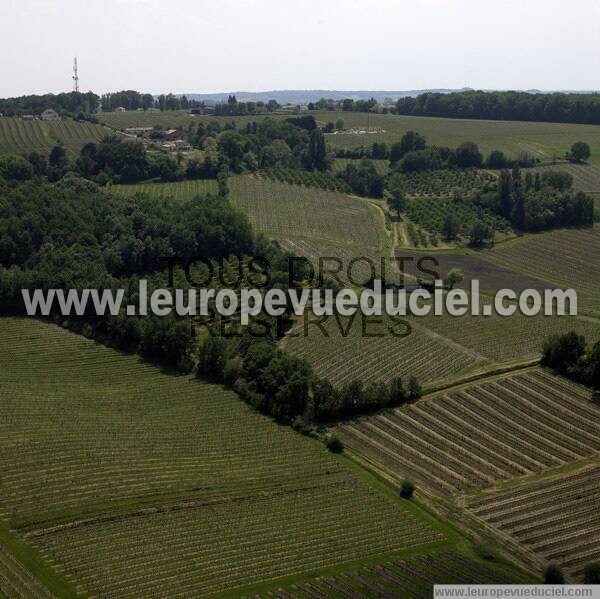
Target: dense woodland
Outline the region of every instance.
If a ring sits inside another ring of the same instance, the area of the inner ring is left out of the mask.
[[[532,121],[591,124],[600,124],[600,94],[535,93],[510,91],[500,92],[466,91],[454,93],[427,93],[414,97],[406,97],[398,100],[395,107],[395,113],[400,115],[495,120]]]

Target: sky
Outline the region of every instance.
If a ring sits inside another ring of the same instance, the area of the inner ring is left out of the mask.
[[[128,88],[151,93],[198,93],[286,89],[391,90],[471,87],[481,89],[600,89],[600,1],[594,0],[349,0],[85,0],[0,0],[0,97],[71,90],[72,62],[76,54],[79,62],[80,90],[100,93]]]

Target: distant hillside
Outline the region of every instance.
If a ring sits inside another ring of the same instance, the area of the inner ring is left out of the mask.
[[[340,100],[350,98],[355,100],[375,98],[379,102],[383,102],[387,97],[396,100],[401,97],[414,96],[428,92],[447,93],[467,90],[468,88],[459,89],[439,89],[395,91],[375,90],[275,90],[259,92],[234,91],[209,94],[185,93],[187,98],[209,103],[227,101],[228,95],[235,95],[238,101],[267,101],[273,99],[282,104],[304,104],[317,101],[321,98]]]

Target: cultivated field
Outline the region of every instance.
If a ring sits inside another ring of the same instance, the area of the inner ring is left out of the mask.
[[[105,113],[101,112],[97,114],[99,121],[111,127],[121,130],[130,127],[151,127],[159,125],[166,129],[171,128],[181,128],[186,130],[191,124],[217,122],[223,125],[235,121],[238,126],[243,126],[247,123],[256,121],[265,118],[260,116],[226,117],[218,117],[202,115],[191,115],[187,110],[180,110],[178,111],[141,111],[111,112]]]
[[[481,252],[481,257],[505,268],[536,278],[541,278],[554,284],[565,288],[572,287],[585,296],[597,297],[600,292],[600,228],[597,224],[594,228],[558,230],[539,234],[525,236],[524,238],[498,245],[489,252]]]
[[[467,199],[457,202],[447,198],[416,198],[407,200],[405,212],[409,219],[440,238],[443,233],[443,226],[447,216],[454,215],[458,220],[460,234],[468,239],[472,226],[477,222],[482,222],[494,229],[501,229],[506,230],[510,226],[508,222],[489,211],[476,206],[473,202]]]
[[[485,563],[479,559],[450,550],[408,559],[399,559],[331,576],[321,576],[309,582],[280,589],[262,597],[274,597],[278,599],[303,599],[310,597],[317,599],[327,599],[331,597],[377,597],[386,599],[405,598],[420,598],[432,596],[434,584],[509,584],[531,582],[528,578],[513,571],[507,572],[500,563]]]
[[[97,142],[110,132],[106,127],[86,122],[77,122],[69,119],[53,122],[37,120],[31,121],[25,121],[20,118],[12,117],[0,117],[0,153],[27,153],[34,150],[46,155],[57,143],[62,142],[70,155],[77,154],[84,145],[89,142]]]
[[[29,320],[2,319],[0,341],[0,458],[3,468],[0,484],[0,513],[22,539],[41,550],[47,560],[73,581],[79,591],[96,596],[119,597],[151,592],[161,596],[198,595],[227,590],[270,579],[417,547],[425,551],[444,539],[444,534],[420,515],[418,509],[383,494],[319,445],[256,414],[229,391],[185,377],[169,376],[131,356],[126,356],[55,327]]]
[[[576,140],[586,141],[592,148],[592,162],[600,162],[600,128],[593,125],[456,119],[371,114],[354,112],[313,112],[315,118],[322,123],[342,118],[347,129],[354,127],[368,127],[385,131],[366,134],[343,133],[327,135],[328,143],[333,146],[346,147],[370,146],[374,142],[384,142],[391,144],[399,140],[406,131],[413,130],[423,134],[430,144],[455,147],[466,141],[476,142],[485,155],[494,149],[499,149],[511,156],[516,156],[521,152],[526,151],[543,160],[562,158]]]
[[[480,289],[487,293],[494,293],[502,289],[510,288],[518,293],[526,289],[535,289],[541,292],[552,285],[534,277],[518,273],[502,266],[488,262],[479,257],[480,252],[473,252],[461,254],[443,251],[416,251],[404,248],[396,248],[395,256],[404,260],[403,265],[404,272],[415,277],[420,277],[427,281],[433,281],[434,277],[418,270],[417,266],[419,259],[428,258],[422,263],[423,267],[433,271],[442,279],[446,279],[448,273],[453,267],[463,270],[464,280],[456,286],[469,291],[472,279],[477,279],[480,283]]]
[[[382,244],[383,227],[382,218],[374,207],[364,200],[333,192],[272,181],[252,176],[245,175],[230,178],[230,196],[237,207],[246,214],[257,231],[276,238],[301,238],[354,247],[360,256],[360,248],[380,248]]]
[[[399,173],[395,176],[402,184],[406,195],[419,198],[430,197],[437,198],[441,197],[448,198],[452,197],[455,191],[464,196],[475,190],[480,190],[486,183],[492,183],[496,180],[495,176],[486,171],[474,170],[446,170],[424,171],[409,173]]]
[[[214,194],[218,194],[218,186],[216,180],[187,180],[186,181],[159,183],[145,183],[129,185],[114,185],[110,187],[111,191],[126,196],[131,196],[137,193],[143,193],[152,197],[172,199],[178,201],[182,201],[191,199],[198,195]]]
[[[580,579],[584,566],[600,558],[600,499],[597,494],[600,483],[600,464],[595,464],[557,476],[537,478],[524,484],[501,491],[473,497],[467,501],[467,509],[478,518],[484,521],[502,534],[508,536],[521,546],[547,562],[558,563],[576,579]]]
[[[547,317],[542,314],[530,317],[522,315],[518,310],[512,317],[501,317],[495,313],[490,316],[472,316],[468,314],[461,317],[428,315],[414,319],[418,325],[426,327],[435,334],[439,335],[477,354],[482,358],[493,363],[500,363],[533,359],[541,356],[542,343],[551,335],[564,333],[574,330],[587,337],[589,342],[600,341],[600,327],[598,322],[588,320],[582,317],[556,316]]]
[[[23,598],[24,599],[50,599],[55,596],[38,582],[31,573],[7,550],[0,544],[0,597],[5,597],[11,599]]]
[[[308,258],[313,265],[316,277],[313,277],[314,285],[318,286],[317,281],[320,274],[337,282],[340,286],[361,287],[369,284],[371,280],[378,278],[394,283],[400,283],[400,275],[388,256],[384,256],[377,248],[362,248],[356,249],[351,246],[340,244],[333,244],[316,240],[308,240],[297,238],[279,238],[278,241],[282,248],[295,256],[302,256]]]
[[[410,335],[402,336],[408,331],[406,324],[395,324],[387,318],[357,316],[352,322],[346,318],[332,316],[319,326],[317,317],[308,317],[281,342],[287,352],[307,358],[319,375],[329,378],[335,386],[357,379],[365,381],[388,381],[397,376],[416,376],[422,384],[429,384],[470,372],[477,367],[533,360],[540,357],[543,342],[551,335],[575,330],[586,336],[589,342],[600,341],[600,328],[597,322],[577,317],[528,317],[517,313],[511,317],[466,315],[462,317],[436,316],[397,318],[410,326]]]
[[[389,382],[393,378],[399,376],[416,376],[422,384],[444,379],[470,369],[482,359],[466,348],[462,348],[410,320],[412,330],[408,336],[404,336],[409,329],[399,321],[394,322],[386,318],[363,317],[359,313],[354,320],[332,316],[321,327],[316,324],[320,319],[316,317],[303,322],[284,339],[281,346],[289,353],[306,358],[320,376],[326,377],[336,386],[359,379],[364,382],[377,381]],[[305,324],[314,319],[315,324]]]
[[[600,421],[600,407],[591,402],[591,393],[583,388],[538,369],[523,373],[503,376],[491,381],[471,384],[448,393],[421,400],[411,405],[341,424],[335,430],[350,449],[396,481],[407,477],[433,492],[442,495],[459,495],[495,485],[499,482],[532,474],[590,457],[600,450],[600,438],[596,435]]]
[[[350,186],[342,180],[328,172],[310,171],[304,171],[293,169],[277,168],[273,168],[261,172],[260,176],[275,181],[309,187],[316,187],[331,191],[336,191],[342,193],[352,193]]]
[[[331,167],[334,173],[342,172],[346,169],[347,165],[352,164],[358,165],[360,163],[360,159],[336,158]],[[378,160],[370,160],[375,166],[377,172],[382,175],[386,175],[390,170],[390,165],[388,160],[376,159]]]

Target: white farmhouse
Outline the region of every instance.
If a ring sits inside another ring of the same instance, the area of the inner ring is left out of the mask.
[[[41,115],[41,119],[45,121],[55,121],[60,120],[60,117],[58,113],[54,110],[50,108],[45,110],[44,110]]]

